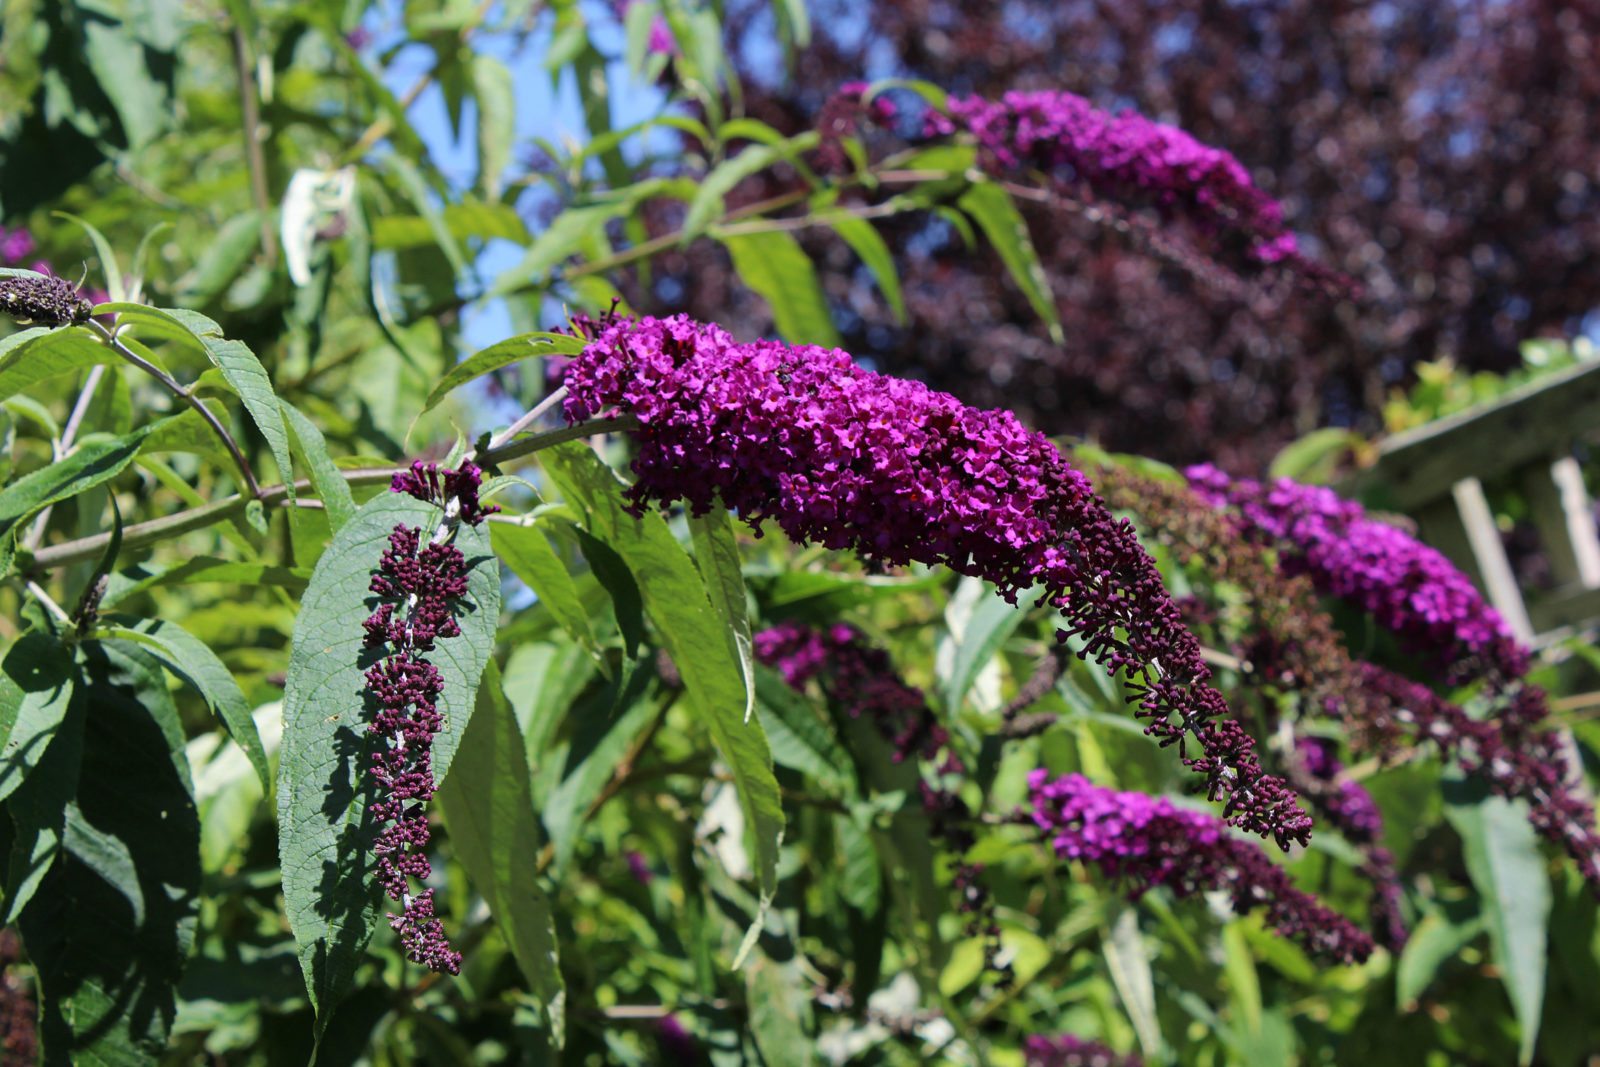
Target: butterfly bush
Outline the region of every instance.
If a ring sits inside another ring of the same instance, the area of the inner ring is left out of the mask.
[[[1372,733],[1405,732],[1414,742],[1431,744],[1469,775],[1485,783],[1491,792],[1506,799],[1528,801],[1530,822],[1542,837],[1568,854],[1595,895],[1600,895],[1600,835],[1596,834],[1594,805],[1573,783],[1574,774],[1558,734],[1538,728],[1549,715],[1544,692],[1535,686],[1522,686],[1491,719],[1475,719],[1463,708],[1437,695],[1430,688],[1374,665],[1362,665],[1370,688],[1385,697],[1388,721],[1374,724]]]
[[[388,897],[401,905],[401,913],[388,916],[408,959],[437,971],[458,974],[462,956],[449,945],[434,909],[434,889],[411,892],[410,880],[427,881],[432,867],[425,851],[431,837],[424,806],[433,797],[432,742],[443,723],[437,704],[444,683],[439,670],[425,657],[439,641],[461,635],[454,611],[468,590],[467,563],[452,539],[461,521],[476,526],[489,511],[478,502],[480,471],[468,462],[455,471],[420,462],[394,476],[390,490],[444,506],[446,518],[430,538],[421,529],[400,523],[390,535],[368,589],[381,599],[364,624],[364,645],[382,655],[364,674],[374,708],[367,730],[380,741],[373,748],[368,774],[374,797],[367,811],[382,828],[373,846],[381,884]]]
[[[1384,825],[1382,813],[1367,788],[1343,776],[1346,768],[1336,755],[1336,745],[1324,738],[1302,736],[1296,739],[1294,759],[1298,767],[1288,776],[1326,822],[1362,851],[1362,860],[1359,871],[1372,884],[1369,905],[1371,927],[1378,942],[1390,949],[1400,949],[1409,938],[1402,911],[1403,891],[1392,853],[1382,846]]]
[[[977,410],[923,384],[863,370],[843,351],[769,341],[738,343],[721,327],[675,318],[614,318],[594,324],[583,351],[567,366],[565,413],[571,423],[607,413],[631,415],[637,423],[631,498],[634,508],[683,502],[699,515],[720,499],[756,529],[769,518],[793,540],[853,551],[878,564],[936,564],[991,581],[1011,603],[1021,590],[1037,585],[1065,619],[1058,636],[1082,641],[1082,654],[1125,678],[1148,733],[1179,749],[1234,825],[1287,842],[1308,840],[1311,822],[1283,781],[1264,772],[1248,734],[1229,717],[1201,653],[1129,522],[1115,520],[1085,479],[1042,434],[1027,430],[1010,412]]]
[[[1197,465],[1184,471],[1192,486],[1213,506],[1232,508],[1251,531],[1280,549],[1285,568],[1309,575],[1319,590],[1371,614],[1379,625],[1396,634],[1406,649],[1423,657],[1444,673],[1444,680],[1458,682],[1477,676],[1514,680],[1527,672],[1531,654],[1512,636],[1500,615],[1487,603],[1469,579],[1442,554],[1394,526],[1369,518],[1359,504],[1344,499],[1325,487],[1303,485],[1286,478],[1267,484],[1247,479],[1233,479],[1212,465]]]
[[[1243,680],[1295,698],[1300,715],[1309,718],[1327,717],[1353,724],[1385,720],[1387,703],[1367,686],[1364,673],[1346,650],[1307,575],[1283,573],[1266,547],[1250,541],[1232,518],[1211,506],[1181,480],[1156,479],[1117,465],[1095,470],[1095,484],[1111,506],[1136,513],[1149,535],[1169,549],[1178,563],[1250,593],[1228,608],[1244,632],[1237,649]],[[1359,872],[1371,883],[1370,924],[1377,941],[1394,950],[1404,944],[1407,933],[1401,910],[1402,887],[1392,854],[1382,846],[1382,814],[1365,788],[1346,779],[1334,745],[1324,739],[1299,736],[1283,761],[1287,779],[1323,823],[1339,831],[1361,854]],[[1220,621],[1197,596],[1185,607],[1191,618],[1203,614],[1207,625]],[[1276,702],[1267,702],[1264,730],[1279,729]],[[1351,744],[1393,741],[1357,735]]]
[[[1280,568],[1253,525],[1241,525],[1229,511],[1217,509],[1216,493],[1108,467],[1095,473],[1098,486],[1114,506],[1136,511],[1151,533],[1185,565],[1199,563],[1210,576],[1251,592],[1241,605],[1249,630],[1272,635],[1273,641],[1253,640],[1244,652],[1247,680],[1260,679],[1302,697],[1301,715],[1332,718],[1347,727],[1351,749],[1390,762],[1410,754],[1406,746],[1429,743],[1503,796],[1530,802],[1530,818],[1542,834],[1573,858],[1590,886],[1600,892],[1600,839],[1594,835],[1592,806],[1568,783],[1571,772],[1559,735],[1539,728],[1548,712],[1543,693],[1535,687],[1518,687],[1504,712],[1480,721],[1421,684],[1351,657],[1315,600],[1316,574],[1295,563],[1292,552],[1275,554],[1289,569]],[[1400,889],[1389,854],[1378,845],[1381,835],[1368,799],[1355,794],[1360,787],[1344,781],[1331,747],[1319,741],[1320,753],[1309,754],[1301,740],[1287,778],[1316,811],[1364,852],[1363,872],[1374,881],[1372,915],[1379,938],[1393,945],[1403,931],[1398,915]],[[1270,647],[1270,663],[1250,662]],[[1477,598],[1477,610],[1490,610]]]
[[[1301,259],[1296,239],[1285,227],[1281,205],[1255,185],[1244,165],[1229,152],[1202,143],[1180,128],[1156,122],[1131,110],[1116,115],[1094,106],[1086,98],[1064,91],[1012,91],[993,101],[976,96],[950,98],[947,115],[930,111],[926,121],[926,133],[945,136],[959,129],[969,132],[996,165],[1005,170],[1032,168],[1051,173],[1065,172],[1098,195],[1112,199],[1147,198],[1168,213],[1186,216],[1208,231],[1240,234],[1254,260],[1268,264]]]
[[[1274,864],[1256,843],[1234,837],[1222,821],[1206,813],[1178,808],[1165,798],[1097,786],[1078,773],[1052,778],[1046,769],[1030,772],[1028,814],[1058,857],[1096,867],[1108,877],[1126,881],[1133,897],[1163,885],[1181,897],[1210,890],[1226,893],[1237,915],[1263,906],[1269,924],[1281,935],[1297,941],[1310,952],[1343,963],[1361,962],[1370,955],[1374,942],[1363,930],[1295,886],[1284,869]]]
[[[1052,1036],[1034,1035],[1027,1038],[1024,1045],[1024,1067],[1143,1067],[1144,1061],[1137,1055],[1116,1053],[1105,1045],[1070,1035],[1065,1034]]]

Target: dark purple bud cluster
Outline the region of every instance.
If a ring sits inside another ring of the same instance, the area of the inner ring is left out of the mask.
[[[1264,772],[1249,736],[1231,721],[1202,654],[1129,522],[1115,520],[1087,481],[1042,434],[1025,429],[1010,412],[977,410],[920,383],[865,371],[843,351],[765,341],[740,344],[719,327],[679,317],[614,320],[568,366],[566,416],[572,423],[610,412],[630,414],[639,422],[631,497],[635,508],[684,502],[698,515],[720,499],[755,528],[770,518],[793,540],[855,551],[870,562],[896,566],[918,561],[989,580],[1013,603],[1018,591],[1037,585],[1066,620],[1058,636],[1079,638],[1085,655],[1125,679],[1149,732],[1166,744],[1198,741],[1199,753],[1184,761],[1207,779],[1211,799],[1223,798],[1230,823],[1286,843],[1308,839],[1311,823],[1283,781]]]
[[[397,474],[390,489],[445,506],[447,515],[438,535],[425,541],[422,530],[401,524],[392,533],[368,588],[382,600],[364,623],[366,647],[386,653],[364,674],[374,709],[367,729],[376,738],[368,770],[373,796],[367,811],[383,826],[373,847],[384,892],[401,906],[401,913],[388,916],[408,959],[439,972],[458,974],[462,957],[449,944],[434,910],[434,889],[412,893],[410,881],[427,881],[432,870],[426,851],[431,837],[425,807],[435,791],[431,743],[444,723],[437,704],[444,682],[438,669],[421,654],[434,650],[436,641],[460,635],[454,609],[468,589],[466,560],[449,539],[459,521],[477,524],[487,512],[478,504],[479,471],[470,464],[440,472],[435,465],[416,463],[409,472]]]
[[[1133,1054],[1118,1054],[1103,1044],[1082,1039],[1072,1035],[1063,1034],[1052,1036],[1033,1035],[1027,1038],[1024,1047],[1025,1067],[1144,1067],[1142,1058]]]
[[[1285,225],[1281,205],[1256,186],[1243,164],[1229,152],[1201,143],[1185,131],[1128,110],[1116,115],[1098,108],[1082,97],[1066,91],[1011,92],[994,102],[975,96],[950,98],[947,115],[929,111],[925,133],[945,136],[959,129],[970,132],[993,164],[1004,170],[1034,169],[1067,178],[1112,201],[1146,200],[1169,215],[1189,218],[1204,231],[1237,233],[1246,240],[1251,257],[1264,264],[1302,260],[1296,241]]]
[[[81,324],[90,320],[93,303],[80,296],[77,286],[65,279],[47,275],[0,278],[0,312],[20,321],[47,326]]]
[[[1278,548],[1286,571],[1307,574],[1319,590],[1371,614],[1377,623],[1397,635],[1408,650],[1426,658],[1453,683],[1481,675],[1504,681],[1521,677],[1529,669],[1530,653],[1512,637],[1503,620],[1466,577],[1442,554],[1394,526],[1369,518],[1359,504],[1341,498],[1330,489],[1280,479],[1268,485],[1246,479],[1235,480],[1209,464],[1185,470],[1192,487],[1213,507],[1232,507],[1250,532]]]
[[[1549,715],[1544,692],[1535,686],[1522,686],[1512,695],[1507,706],[1491,719],[1475,719],[1464,709],[1438,696],[1429,688],[1378,667],[1363,664],[1367,685],[1385,699],[1390,721],[1369,727],[1374,736],[1392,735],[1398,727],[1418,743],[1433,743],[1446,758],[1454,759],[1464,772],[1483,781],[1496,796],[1529,801],[1529,821],[1545,839],[1563,850],[1574,862],[1593,892],[1600,896],[1600,834],[1596,834],[1594,806],[1572,783],[1573,773],[1558,733],[1538,728]]]
[[[1232,836],[1223,822],[1208,814],[1176,807],[1166,798],[1096,786],[1077,773],[1053,779],[1043,768],[1029,774],[1031,817],[1060,858],[1079,861],[1099,868],[1107,876],[1128,882],[1133,896],[1163,885],[1180,897],[1211,890],[1227,893],[1238,915],[1260,906],[1266,909],[1267,921],[1278,933],[1302,944],[1310,952],[1345,963],[1363,962],[1373,950],[1373,939],[1349,921],[1294,886],[1284,869],[1274,864],[1255,843]]]
[[[396,472],[391,481],[391,491],[405,493],[417,499],[442,505],[452,501],[459,501],[459,520],[476,526],[483,518],[500,510],[498,506],[482,506],[479,499],[483,471],[469,461],[465,461],[456,469],[442,468],[437,464],[415,460],[408,470]]]
[[[1403,891],[1392,853],[1382,846],[1383,817],[1373,797],[1363,786],[1342,776],[1345,769],[1336,754],[1336,746],[1328,739],[1305,736],[1296,739],[1294,758],[1299,767],[1289,778],[1324,820],[1360,850],[1364,859],[1359,872],[1371,882],[1370,923],[1379,944],[1396,951],[1409,939],[1401,908]]]
[[[802,688],[809,680],[827,673],[826,692],[853,717],[870,720],[893,748],[893,761],[921,761],[937,775],[960,775],[966,768],[950,747],[949,734],[929,709],[924,694],[899,679],[886,652],[870,645],[851,625],[835,624],[822,631],[787,621],[755,635],[753,640],[756,657],[777,670],[791,687]]]

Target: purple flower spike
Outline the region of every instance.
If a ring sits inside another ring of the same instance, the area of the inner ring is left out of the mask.
[[[1200,142],[1180,128],[1156,122],[1129,110],[1116,115],[1097,108],[1083,97],[1064,91],[1008,92],[995,102],[974,96],[949,100],[949,116],[930,111],[926,133],[945,136],[961,128],[969,132],[996,165],[1005,170],[1035,169],[1071,177],[1098,195],[1119,201],[1134,197],[1151,200],[1168,215],[1185,215],[1208,231],[1237,233],[1245,239],[1254,260],[1268,264],[1300,259],[1294,236],[1285,228],[1281,206],[1254,184],[1246,168],[1232,154]]]
[[[1050,843],[1057,856],[1097,867],[1108,877],[1129,882],[1134,896],[1163,885],[1181,897],[1204,891],[1227,892],[1237,915],[1264,906],[1268,922],[1279,934],[1301,943],[1307,950],[1342,963],[1362,962],[1373,951],[1372,939],[1352,923],[1294,886],[1284,869],[1272,863],[1256,844],[1232,836],[1221,821],[1204,813],[1176,808],[1168,799],[1096,786],[1077,773],[1053,779],[1041,768],[1029,774],[1031,818]]]
[[[430,836],[425,807],[433,795],[432,742],[444,723],[438,705],[444,677],[423,654],[434,650],[437,641],[461,635],[455,609],[468,590],[467,561],[447,536],[457,522],[479,523],[491,510],[478,504],[479,470],[468,463],[453,471],[420,461],[394,476],[390,489],[445,507],[446,519],[439,536],[425,540],[423,530],[402,524],[392,532],[368,587],[381,601],[363,624],[365,647],[386,653],[365,672],[368,693],[375,707],[367,728],[376,739],[367,773],[373,796],[367,810],[382,827],[372,849],[385,894],[401,905],[401,913],[388,916],[408,959],[436,971],[458,975],[462,956],[451,948],[435,915],[433,889],[412,893],[411,881],[425,881],[433,872],[426,851]]]
[[[677,316],[667,319],[619,317],[605,324],[567,368],[565,414],[572,423],[607,412],[630,413],[639,423],[631,500],[636,508],[682,502],[701,515],[719,499],[756,529],[770,518],[794,541],[853,550],[866,559],[892,565],[921,562],[989,580],[1009,600],[1036,584],[1065,619],[1059,638],[1080,638],[1084,655],[1126,679],[1150,735],[1179,746],[1187,764],[1207,779],[1211,799],[1223,799],[1229,822],[1284,844],[1309,838],[1310,821],[1283,782],[1263,771],[1250,737],[1231,719],[1193,637],[1129,522],[1118,520],[1043,434],[1027,430],[1010,412],[977,410],[922,384],[861,370],[844,351],[766,341],[739,344],[723,329]],[[1199,754],[1189,757],[1185,741],[1198,742]]]
[[[1442,554],[1395,527],[1369,518],[1360,506],[1323,487],[1303,485],[1285,478],[1267,485],[1248,479],[1235,480],[1209,464],[1186,469],[1191,486],[1213,507],[1233,507],[1248,530],[1279,548],[1286,571],[1307,574],[1318,589],[1371,614],[1377,623],[1397,635],[1408,650],[1422,656],[1443,671],[1444,681],[1459,682],[1482,676],[1505,682],[1527,673],[1531,653],[1512,637],[1501,616],[1486,602],[1471,581]]]

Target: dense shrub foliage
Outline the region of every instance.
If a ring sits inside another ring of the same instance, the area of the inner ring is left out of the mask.
[[[816,36],[805,4],[344,2],[187,5],[74,0],[6,8],[0,190],[0,477],[0,1042],[10,1063],[1001,1064],[1580,1063],[1600,1042],[1591,1002],[1600,971],[1600,847],[1593,796],[1592,650],[1581,632],[1535,650],[1516,639],[1468,578],[1408,528],[1324,486],[1111,454],[1081,438],[1050,438],[1019,417],[1079,411],[989,377],[988,408],[944,391],[951,345],[980,344],[993,366],[1083,344],[1074,324],[1105,312],[1063,277],[1065,249],[1130,265],[1128,299],[1176,271],[1160,307],[1268,301],[1304,322],[1359,305],[1378,279],[1246,167],[1228,141],[1037,82],[1041,56],[1009,86],[974,56],[942,83],[863,79],[875,62],[828,80],[813,126],[761,122],[776,89],[740,84],[762,25],[769,60],[820,70],[849,56],[839,24]],[[1017,295],[1032,317],[1001,330],[925,313],[930,296],[964,301],[973,286]],[[1004,276],[927,276],[933,231],[963,234]],[[843,306],[831,273],[846,255],[882,297]],[[1070,211],[1123,243],[1038,226],[1044,211]],[[848,17],[876,26],[912,7],[883,2]],[[1214,21],[1273,24],[1249,4]],[[1211,41],[1203,19],[1174,48]]]

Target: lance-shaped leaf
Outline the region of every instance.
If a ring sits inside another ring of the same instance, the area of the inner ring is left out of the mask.
[[[536,332],[503,340],[477,353],[458,364],[445,374],[429,393],[422,408],[422,413],[430,411],[455,389],[470,381],[499,369],[530,358],[552,355],[576,355],[582,352],[583,342],[577,337],[545,332]]]
[[[1022,216],[1008,192],[1000,186],[990,182],[980,182],[972,186],[959,197],[958,204],[977,223],[1036,312],[1048,325],[1053,340],[1060,344],[1063,338],[1061,324],[1047,278]]]
[[[7,655],[0,685],[0,710],[9,733],[0,777],[13,830],[4,888],[4,909],[0,925],[11,925],[32,898],[59,852],[67,806],[76,794],[82,751],[85,711],[83,692],[72,650],[52,636],[35,632],[24,635]]]
[[[714,508],[703,516],[691,516],[689,521],[695,552],[695,558],[701,572],[709,600],[721,623],[744,678],[746,695],[744,714],[746,721],[753,710],[755,695],[753,642],[748,614],[746,593],[732,519],[719,501]]]
[[[0,800],[12,795],[42,759],[61,728],[74,692],[75,670],[71,650],[57,638],[34,630],[17,639],[0,664],[0,737],[4,738],[0,753]]]
[[[516,576],[531,588],[556,620],[595,660],[603,672],[609,675],[610,666],[599,646],[575,581],[539,526],[497,523],[491,527],[491,540],[496,553]]]
[[[12,482],[0,491],[0,538],[6,537],[24,521],[43,508],[77,495],[114,477],[129,465],[148,436],[167,424],[171,420],[160,420],[127,435],[87,442],[64,458]]]
[[[379,913],[379,893],[369,849],[379,827],[366,815],[367,799],[360,782],[370,760],[365,718],[365,669],[375,658],[363,645],[363,622],[377,602],[367,588],[391,532],[401,522],[430,534],[443,515],[439,508],[400,494],[385,493],[366,503],[334,538],[314,569],[294,631],[284,697],[284,727],[278,785],[279,844],[285,901],[306,983],[321,1026],[351,982]],[[457,616],[462,634],[441,641],[428,656],[444,680],[438,703],[444,723],[434,739],[435,777],[444,779],[470,715],[480,679],[493,645],[500,605],[499,572],[482,528],[462,527],[455,542],[467,559],[469,588]]]
[[[650,511],[637,519],[628,513],[617,477],[591,450],[575,441],[543,452],[546,468],[570,501],[586,510],[590,534],[612,547],[633,572],[647,612],[656,624],[681,675],[690,700],[709,729],[732,774],[755,849],[757,874],[764,899],[775,890],[778,852],[785,820],[766,736],[758,718],[745,719],[746,683],[721,620],[711,605],[702,576],[659,514]]]
[[[541,830],[533,804],[529,773],[517,720],[504,695],[498,669],[491,663],[480,685],[477,710],[457,752],[455,773],[438,794],[455,857],[462,863],[476,888],[485,898],[531,988],[539,994],[554,1046],[560,1047],[563,1038],[565,990],[560,968],[552,905],[537,877]]]
[[[96,365],[115,362],[118,357],[86,328],[71,326],[63,328],[36,327],[12,334],[0,340],[0,400],[7,399],[47,379]]]
[[[295,448],[303,460],[312,484],[323,503],[330,531],[335,534],[353,516],[356,506],[349,486],[331,457],[324,436],[313,422],[287,401],[280,401],[281,407],[291,433]]]
[[[141,619],[123,616],[104,616],[93,636],[127,641],[141,645],[170,672],[194,688],[205,701],[249,759],[265,789],[270,790],[271,782],[266,755],[253,718],[251,706],[227,667],[207,645],[175,623],[152,619]]]
[[[86,641],[80,662],[93,728],[85,731],[77,797],[66,809],[61,851],[17,923],[38,976],[41,1003],[40,1026],[45,1062],[97,1065],[152,1064],[164,1053],[176,1010],[174,991],[191,949],[200,887],[199,832],[181,729],[160,669],[137,649]]]
[[[119,326],[133,324],[153,328],[156,336],[187,343],[196,348],[222,373],[224,379],[235,392],[265,439],[287,487],[287,495],[291,505],[295,499],[288,432],[278,400],[266,371],[254,353],[242,342],[227,339],[216,322],[196,312],[179,309],[159,309],[137,304],[115,304],[99,305],[97,313],[117,313]]]
[[[791,234],[781,230],[719,235],[731,255],[735,269],[744,283],[765,299],[771,307],[778,332],[793,343],[838,347],[839,338],[812,262],[798,242]]]

